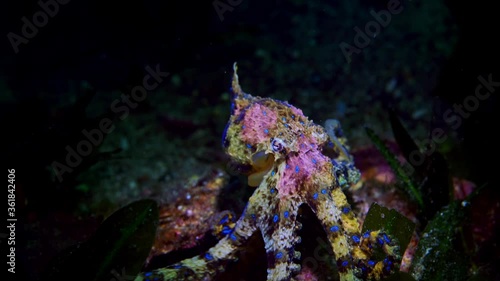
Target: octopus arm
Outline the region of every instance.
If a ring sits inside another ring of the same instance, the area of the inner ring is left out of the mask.
[[[268,261],[267,280],[279,281],[286,280],[291,280],[292,276],[300,270],[300,266],[294,262],[300,258],[300,253],[295,250],[295,246],[300,242],[300,238],[296,232],[301,226],[297,219],[299,203],[301,201],[289,198],[286,200],[280,200],[278,194],[276,194],[272,203],[273,208],[269,209],[269,213],[265,218],[260,225],[261,232],[265,243],[265,247]]]
[[[236,260],[238,251],[242,248],[255,231],[257,231],[256,216],[257,206],[251,202],[258,202],[262,196],[261,192],[258,188],[250,198],[246,209],[243,214],[236,223],[234,230],[229,234],[218,242],[215,246],[211,248],[204,254],[188,259],[186,259],[176,264],[163,268],[156,269],[148,272],[142,272],[134,281],[149,281],[153,280],[157,281],[174,280],[213,280],[217,275],[225,270],[225,265],[229,262]]]
[[[352,254],[357,247],[356,242],[359,236],[360,228],[358,221],[352,212],[348,204],[345,196],[338,187],[329,188],[325,187],[321,187],[305,194],[306,198],[304,199],[316,215],[327,235],[327,238],[335,256],[339,270],[340,280],[363,280],[356,277],[355,259]]]

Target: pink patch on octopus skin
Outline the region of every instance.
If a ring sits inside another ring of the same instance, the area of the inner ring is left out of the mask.
[[[294,193],[298,187],[297,183],[308,181],[310,177],[316,173],[318,169],[330,160],[319,151],[317,146],[312,139],[302,138],[306,141],[299,143],[299,152],[288,157],[285,168],[281,176],[281,180],[278,185],[279,194],[285,195]]]
[[[244,118],[242,123],[243,127],[241,138],[246,142],[252,144],[263,143],[268,142],[270,137],[268,133],[276,127],[277,118],[277,114],[273,111],[268,108],[257,103],[255,103],[246,110]]]

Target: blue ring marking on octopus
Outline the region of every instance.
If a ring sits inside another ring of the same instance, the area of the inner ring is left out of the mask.
[[[360,239],[357,235],[353,235],[352,238],[353,241],[358,244],[359,242],[360,244]]]
[[[330,231],[335,232],[337,232],[339,230],[339,226],[335,225],[331,227],[330,226]]]
[[[228,234],[233,230],[227,226],[224,226],[224,227],[222,231],[223,234],[226,235]]]
[[[284,213],[284,217],[287,218],[289,217],[289,211],[285,211]]]
[[[377,238],[377,242],[381,247],[384,243],[383,239],[382,239],[378,237]]]
[[[224,224],[229,221],[228,215],[226,215],[220,220],[219,224]]]
[[[223,147],[226,147],[226,141],[227,133],[230,123],[228,122],[225,127],[223,132],[222,137],[221,143]]]
[[[274,215],[273,218],[273,222],[275,223],[279,220],[279,216],[278,215]]]
[[[237,236],[233,233],[230,234],[230,239],[234,241],[236,241],[237,240]]]
[[[318,193],[314,193],[313,195],[313,199],[315,199],[315,201],[318,197]]]
[[[391,241],[389,237],[388,238],[387,234],[383,233],[385,234],[382,234],[382,236],[386,243],[390,243]]]

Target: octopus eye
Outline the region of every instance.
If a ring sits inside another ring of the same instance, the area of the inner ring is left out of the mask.
[[[286,145],[285,144],[282,140],[278,138],[274,138],[271,142],[271,149],[275,152],[279,152],[283,151]]]

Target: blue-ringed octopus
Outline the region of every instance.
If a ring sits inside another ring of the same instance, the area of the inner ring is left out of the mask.
[[[211,280],[224,270],[226,264],[236,260],[238,251],[244,247],[248,239],[258,230],[262,235],[267,255],[267,280],[293,280],[301,268],[299,263],[301,255],[295,248],[302,239],[296,234],[302,225],[297,221],[299,208],[303,204],[308,205],[322,225],[334,254],[339,274],[341,280],[377,280],[390,274],[397,267],[398,255],[394,240],[381,230],[373,230],[362,233],[358,220],[347,200],[344,190],[357,184],[360,178],[360,172],[355,166],[346,141],[338,121],[329,119],[323,128],[306,117],[301,110],[285,102],[251,95],[243,92],[240,86],[235,62],[231,89],[233,96],[231,115],[223,137],[223,147],[232,160],[248,168],[248,185],[256,187],[243,212],[232,228],[227,230],[224,237],[205,253],[169,266],[140,274],[135,280]],[[386,258],[377,260],[372,256],[375,248],[382,249]]]

